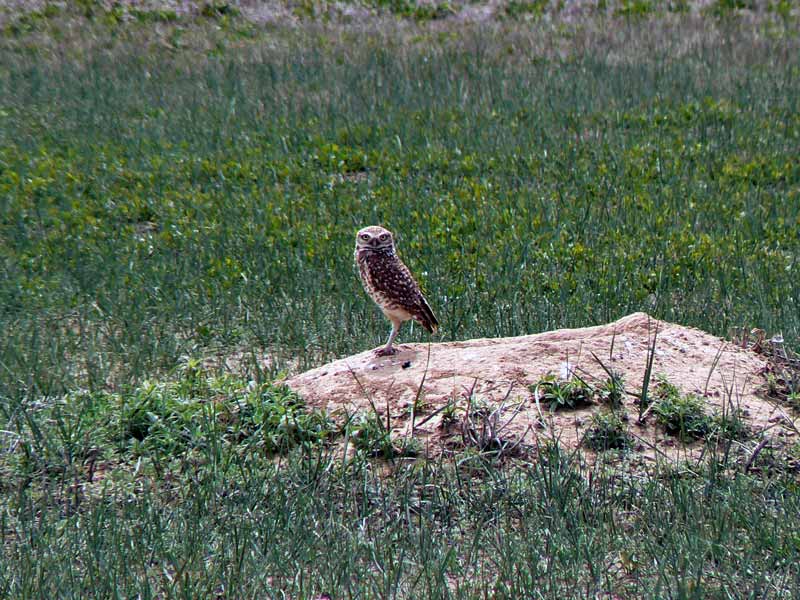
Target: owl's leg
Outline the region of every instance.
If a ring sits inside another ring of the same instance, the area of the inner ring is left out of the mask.
[[[395,355],[399,351],[391,345],[399,332],[400,326],[402,322],[398,320],[392,319],[392,328],[387,343],[384,347],[375,350],[375,354],[379,356]]]

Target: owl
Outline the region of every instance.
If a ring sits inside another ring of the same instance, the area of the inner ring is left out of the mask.
[[[372,226],[359,230],[356,237],[355,260],[365,290],[392,323],[392,328],[386,345],[374,351],[379,356],[393,355],[398,351],[392,345],[403,322],[413,319],[419,323],[430,333],[436,332],[439,324],[433,312],[409,270],[396,253],[392,233],[382,227]]]

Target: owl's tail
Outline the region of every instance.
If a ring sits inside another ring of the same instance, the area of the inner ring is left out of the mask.
[[[419,312],[416,316],[416,320],[430,333],[435,333],[438,329],[439,323],[429,305],[424,297],[420,298]]]

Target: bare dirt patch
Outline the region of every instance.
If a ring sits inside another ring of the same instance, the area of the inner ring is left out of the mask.
[[[761,396],[769,363],[763,355],[693,328],[653,319],[644,313],[634,313],[610,324],[579,329],[567,329],[511,338],[470,340],[458,342],[402,345],[397,356],[377,358],[371,349],[289,378],[285,383],[304,397],[308,404],[342,420],[355,414],[369,415],[378,413],[395,439],[416,439],[425,454],[434,455],[464,442],[465,414],[474,433],[480,434],[490,415],[502,439],[531,449],[553,439],[566,448],[575,448],[581,443],[595,413],[610,410],[598,402],[576,408],[552,410],[534,386],[549,374],[561,378],[577,377],[598,387],[609,378],[604,366],[623,376],[625,393],[617,412],[634,441],[634,451],[644,459],[669,458],[697,458],[705,446],[702,440],[683,444],[660,425],[651,413],[639,423],[639,398],[649,357],[653,348],[651,392],[657,375],[664,377],[684,394],[697,394],[709,416],[738,412],[751,433],[749,445],[754,448],[764,440],[795,439],[799,420],[782,406]]]

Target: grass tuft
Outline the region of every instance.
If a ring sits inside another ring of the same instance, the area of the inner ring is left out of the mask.
[[[633,446],[633,437],[628,433],[626,424],[617,413],[611,411],[601,412],[593,415],[590,425],[584,436],[582,443],[590,449],[599,452],[615,449],[620,450],[626,450]]]
[[[530,391],[536,395],[542,401],[548,404],[551,411],[561,409],[571,409],[588,406],[593,403],[596,390],[589,384],[577,377],[563,380],[558,378],[554,375],[547,375],[537,383],[530,386]]]
[[[712,421],[705,411],[703,399],[694,394],[681,394],[677,387],[662,378],[658,383],[655,393],[653,411],[658,423],[662,425],[669,434],[677,436],[680,440],[686,442],[705,437],[712,429]]]

